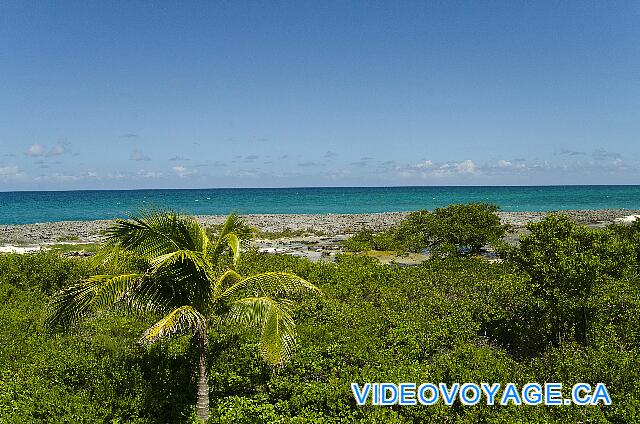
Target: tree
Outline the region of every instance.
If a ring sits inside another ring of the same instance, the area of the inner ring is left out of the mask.
[[[412,212],[395,227],[391,230],[399,250],[418,252],[428,246],[428,240],[429,236],[428,232],[429,224],[431,221],[431,215],[429,211],[425,210],[421,210]]]
[[[118,220],[107,230],[105,247],[100,256],[107,262],[117,263],[118,259],[128,255],[142,262],[142,271],[95,276],[59,292],[52,302],[46,325],[51,328],[65,327],[100,310],[120,306],[131,312],[151,312],[164,316],[144,332],[140,340],[142,344],[150,344],[162,338],[179,333],[192,334],[199,357],[197,375],[197,417],[205,422],[209,415],[209,393],[206,357],[209,330],[217,327],[239,325],[252,325],[260,330],[260,348],[263,359],[272,367],[282,366],[292,355],[295,341],[295,326],[292,318],[290,297],[306,293],[319,293],[319,288],[292,273],[272,272],[243,277],[234,270],[241,253],[241,239],[238,234],[246,233],[246,227],[237,215],[231,214],[213,242],[206,231],[194,218],[170,212],[151,212],[126,220]]]
[[[433,213],[423,215],[422,232],[429,237],[431,245],[438,247],[445,246],[454,246],[459,251],[466,248],[473,254],[478,253],[482,247],[488,243],[498,241],[506,233],[506,226],[502,225],[496,213],[500,208],[495,205],[480,203],[472,203],[468,204],[454,204],[444,208],[437,208]]]
[[[540,297],[544,303],[551,322],[552,333],[551,340],[554,345],[559,345],[571,326],[575,327],[578,340],[586,345],[588,320],[587,302],[594,286],[608,277],[618,277],[632,265],[635,253],[631,245],[623,241],[612,230],[595,230],[576,224],[567,215],[549,214],[539,223],[530,222],[527,227],[531,234],[521,236],[519,246],[507,250],[506,256],[530,276],[534,294]]]
[[[635,267],[640,270],[640,220],[637,219],[630,224],[611,224],[606,228],[614,233],[622,240],[628,243],[633,249],[635,253]]]
[[[426,210],[412,212],[397,224],[380,233],[375,233],[369,229],[363,229],[342,243],[347,251],[383,250],[395,250],[399,252],[417,252],[429,246],[432,247],[432,253],[446,254],[457,254],[466,249],[471,253],[478,253],[484,245],[497,241],[505,234],[507,226],[501,224],[500,219],[495,212],[499,210],[498,206],[480,203],[456,204],[443,208],[438,208],[432,213]]]

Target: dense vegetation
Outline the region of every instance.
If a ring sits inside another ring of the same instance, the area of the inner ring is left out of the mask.
[[[237,266],[241,274],[286,270],[320,286],[325,296],[308,298],[293,307],[299,336],[297,350],[290,363],[275,373],[259,357],[259,335],[249,329],[231,327],[218,330],[206,349],[213,423],[303,422],[560,422],[624,423],[640,421],[640,287],[638,275],[639,226],[591,230],[577,225],[560,216],[551,215],[543,222],[529,225],[530,235],[524,237],[519,247],[503,247],[504,263],[492,263],[473,257],[433,258],[416,267],[384,266],[367,257],[339,256],[336,264],[316,263],[288,256],[246,253]],[[177,336],[148,347],[137,344],[140,333],[155,321],[149,317],[124,315],[117,310],[81,324],[75,333],[51,335],[43,327],[44,308],[53,293],[97,272],[84,258],[69,259],[49,254],[0,255],[0,422],[132,422],[143,423],[188,422],[194,418],[197,352],[188,337]],[[348,383],[375,381],[404,382],[562,382],[566,388],[577,382],[606,383],[614,403],[610,406],[584,406],[542,407],[437,405],[429,407],[357,407]]]
[[[456,204],[443,208],[438,208],[431,212],[424,210],[410,213],[407,217],[397,224],[382,232],[376,233],[369,229],[363,229],[344,241],[343,245],[346,250],[355,252],[371,250],[408,252],[416,252],[428,247],[434,253],[440,256],[452,254],[457,255],[468,253],[477,254],[483,246],[499,241],[505,234],[507,227],[501,224],[500,220],[496,213],[500,209],[495,205],[480,203]]]
[[[284,365],[291,357],[295,343],[295,324],[291,315],[292,297],[306,293],[320,294],[319,290],[309,282],[292,273],[273,272],[242,276],[236,269],[241,256],[241,235],[246,231],[247,225],[235,214],[230,214],[223,226],[210,237],[207,230],[193,218],[170,211],[147,212],[127,220],[117,219],[105,232],[104,246],[96,255],[96,262],[113,268],[115,272],[100,273],[59,291],[51,302],[45,325],[50,329],[65,330],[87,317],[116,307],[129,313],[157,315],[158,321],[145,330],[140,339],[141,344],[149,345],[179,334],[189,335],[198,353],[198,371],[196,412],[199,421],[206,422],[209,417],[209,385],[207,361],[207,348],[211,334],[227,328],[251,326],[260,332],[260,351],[264,360],[274,368]]]

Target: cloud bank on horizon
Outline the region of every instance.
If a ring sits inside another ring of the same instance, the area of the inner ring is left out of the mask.
[[[270,5],[228,4],[153,7],[142,4],[86,4],[64,5],[7,2],[0,5],[0,39],[5,48],[0,73],[0,190],[320,186],[605,184],[640,184],[640,6],[637,2],[548,4],[396,4],[342,3]]]

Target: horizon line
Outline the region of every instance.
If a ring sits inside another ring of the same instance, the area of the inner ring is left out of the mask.
[[[461,188],[465,187],[472,188],[490,188],[513,187],[525,188],[528,187],[626,187],[640,186],[640,184],[538,184],[524,185],[520,184],[490,185],[399,185],[379,186],[375,185],[349,186],[290,186],[268,187],[208,187],[174,188],[137,188],[115,189],[55,189],[33,190],[0,190],[0,193],[24,193],[47,192],[71,192],[94,191],[167,191],[172,190],[176,191],[181,190],[278,190],[301,189],[341,189],[364,188]]]

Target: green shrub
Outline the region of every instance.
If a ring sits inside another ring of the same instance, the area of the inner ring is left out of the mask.
[[[635,220],[630,225],[618,224],[613,224],[608,226],[607,229],[613,232],[622,240],[629,244],[634,251],[635,261],[634,266],[635,264],[636,269],[640,269],[640,220]]]
[[[59,289],[67,286],[91,274],[93,268],[88,261],[76,258],[61,258],[56,252],[41,252],[22,254],[13,253],[9,254],[0,254],[0,281],[24,289],[38,289],[48,294],[52,293]]]
[[[396,250],[401,250],[406,251],[417,252],[425,248],[429,245],[429,240],[428,225],[430,221],[431,215],[426,209],[420,211],[412,212],[396,226],[392,230],[393,238],[396,242]]]
[[[427,211],[411,212],[407,217],[397,224],[384,231],[379,233],[375,233],[370,229],[364,229],[359,231],[349,238],[342,242],[343,248],[347,251],[356,252],[374,250],[381,251],[414,252],[419,251],[427,246],[427,242],[426,235],[424,231],[424,225],[425,217],[430,213]]]
[[[589,313],[588,302],[594,286],[603,283],[607,277],[620,277],[631,268],[634,260],[634,252],[630,245],[621,240],[613,231],[592,229],[577,224],[564,215],[549,214],[543,221],[526,225],[531,234],[521,236],[519,246],[508,250],[507,257],[530,277],[534,294],[542,299],[552,330],[551,340],[557,347],[563,339],[573,333],[583,344],[587,344]]]
[[[342,242],[342,246],[346,251],[355,252],[374,250],[375,243],[374,242],[374,234],[372,230],[368,229],[362,229],[356,233],[352,236]]]
[[[443,208],[436,209],[432,214],[425,216],[422,231],[428,238],[432,246],[448,245],[456,247],[459,252],[467,249],[472,253],[478,253],[483,246],[497,241],[503,237],[506,231],[506,227],[500,223],[500,219],[496,213],[500,208],[495,205],[480,203],[472,203],[468,204],[456,204]]]
[[[342,242],[342,246],[345,251],[358,252],[374,250],[379,251],[399,251],[403,250],[401,244],[395,237],[395,233],[391,230],[379,233],[373,233],[373,231],[369,229],[363,229]]]
[[[623,423],[640,421],[640,289],[637,272],[607,255],[627,249],[618,244],[627,243],[611,231],[585,234],[583,228],[561,222],[534,230],[528,245],[533,263],[549,262],[562,270],[575,269],[575,275],[597,275],[583,304],[589,313],[589,336],[586,344],[573,342],[570,330],[556,348],[548,343],[552,330],[545,299],[522,264],[506,261],[498,265],[472,257],[433,258],[416,267],[385,266],[370,258],[340,254],[335,263],[316,263],[286,255],[247,253],[239,265],[239,272],[289,270],[322,287],[323,298],[308,298],[293,306],[300,341],[291,363],[274,374],[264,364],[257,349],[258,335],[254,330],[221,328],[208,346],[212,423],[307,423],[376,422],[407,423],[602,422]],[[183,337],[145,349],[137,343],[140,334],[151,322],[117,312],[101,315],[81,326],[78,333],[51,337],[42,327],[42,313],[53,287],[67,285],[92,272],[86,259],[65,259],[52,254],[0,255],[0,422],[30,422],[189,423],[193,418],[195,356],[187,338]],[[465,406],[457,402],[451,407],[440,404],[430,407],[357,407],[349,383],[382,382],[515,382],[561,382],[566,388],[579,381],[605,383],[613,399],[613,406],[565,407]],[[572,272],[554,274],[554,278],[564,278]],[[561,254],[554,260],[553,249]]]
[[[496,213],[499,209],[496,205],[478,203],[451,205],[445,208],[438,208],[432,213],[426,210],[417,211],[410,214],[396,225],[378,234],[369,229],[362,230],[343,242],[343,247],[348,251],[355,251],[378,250],[385,251],[392,250],[400,252],[417,252],[429,247],[438,256],[456,255],[467,252],[478,253],[482,247],[487,244],[496,242],[505,234],[507,226],[501,224],[499,218]]]

